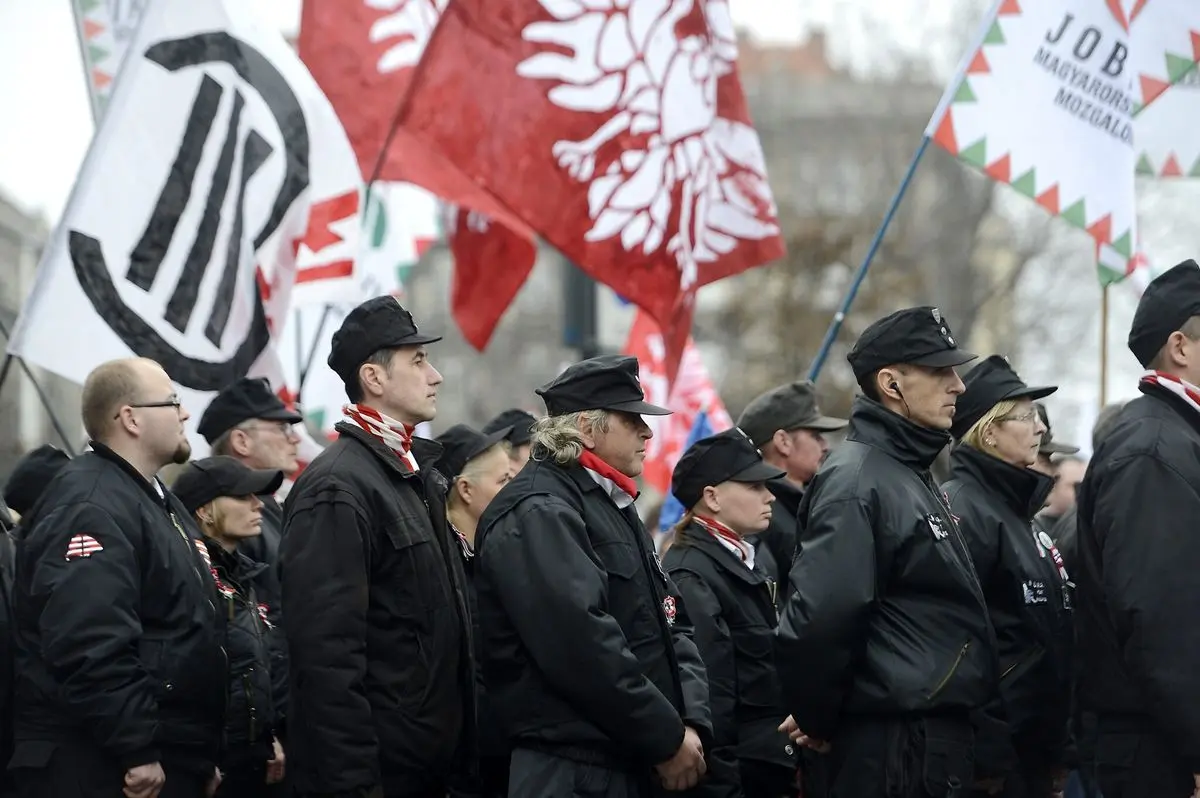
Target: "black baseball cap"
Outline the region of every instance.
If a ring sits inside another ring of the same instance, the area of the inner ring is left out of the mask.
[[[800,429],[809,429],[822,432],[839,430],[848,426],[849,420],[824,416],[821,412],[816,398],[815,387],[811,381],[803,380],[780,386],[760,395],[749,403],[740,416],[737,426],[748,436],[755,445],[761,447],[769,441],[777,430],[790,431]]]
[[[937,307],[921,306],[897,311],[869,325],[859,338],[847,357],[857,380],[893,364],[909,364],[934,368],[958,366],[976,359],[977,355],[960,349],[946,321]]]
[[[1154,279],[1145,290],[1138,304],[1128,337],[1128,347],[1144,368],[1148,367],[1166,343],[1171,334],[1179,330],[1191,317],[1200,316],[1200,269],[1195,260],[1189,259],[1175,266]]]
[[[1058,442],[1053,439],[1052,430],[1046,407],[1041,403],[1037,403],[1036,408],[1042,423],[1046,430],[1043,435],[1039,449],[1039,454],[1049,456],[1058,454],[1063,455],[1074,455],[1080,451],[1080,447]]]
[[[26,514],[37,502],[48,484],[59,471],[70,462],[70,457],[63,451],[49,444],[44,444],[26,453],[20,458],[5,484],[3,492],[4,503],[14,511],[21,515]]]
[[[954,437],[960,439],[997,404],[1003,401],[1027,398],[1032,400],[1041,399],[1057,391],[1057,386],[1046,386],[1032,387],[1024,383],[1003,356],[993,355],[975,366],[964,378],[965,391],[956,400],[956,410],[951,430]]]
[[[436,462],[434,467],[450,480],[462,473],[467,463],[497,444],[505,440],[510,431],[508,427],[495,430],[488,435],[464,424],[456,424],[437,436],[436,441],[442,445],[442,453]]]
[[[520,409],[513,408],[502,412],[483,426],[482,433],[487,434],[506,428],[510,429],[505,439],[514,446],[521,446],[530,443],[532,435],[532,427],[537,420],[532,414]]]
[[[234,497],[275,494],[285,477],[281,470],[261,470],[251,469],[235,458],[224,456],[214,456],[187,463],[183,468],[170,489],[180,500],[188,511],[193,513],[199,508],[217,498],[225,496]]]
[[[209,404],[201,416],[197,429],[209,444],[240,423],[252,419],[274,420],[297,423],[303,420],[302,415],[286,406],[271,389],[269,381],[265,378],[247,378],[240,379],[220,392]]]
[[[784,476],[786,472],[766,464],[754,443],[741,429],[736,427],[696,442],[683,454],[672,473],[671,488],[673,494],[685,508],[692,508],[701,498],[705,487],[715,486],[728,481],[747,483],[764,482]]]
[[[384,295],[365,301],[349,313],[338,330],[333,335],[327,365],[348,385],[352,384],[359,368],[374,352],[384,349],[422,345],[440,341],[442,337],[420,333],[411,315],[394,296]]]
[[[568,367],[554,380],[534,391],[544,400],[550,416],[597,409],[625,412],[641,415],[670,415],[672,411],[646,402],[639,378],[638,360],[633,356],[605,355],[585,360]]]

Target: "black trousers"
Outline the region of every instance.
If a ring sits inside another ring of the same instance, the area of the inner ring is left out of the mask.
[[[1095,737],[1090,741],[1080,769],[1085,782],[1096,786],[1105,798],[1190,798],[1195,786],[1189,767],[1180,761],[1166,740],[1143,722],[1133,719],[1107,719],[1102,717],[1096,720]]]
[[[609,769],[600,765],[586,764],[518,747],[511,756],[508,798],[655,798],[648,781],[628,773]]]
[[[832,798],[969,798],[973,781],[973,732],[968,720],[937,718],[866,719],[846,719],[834,740],[828,758],[828,795]]]
[[[267,764],[265,763],[242,764],[222,772],[223,777],[215,798],[285,798],[291,794],[290,789],[284,784],[266,785]]]
[[[45,756],[27,759],[28,766],[13,767],[17,798],[123,798],[125,770],[112,759],[104,756],[93,746],[77,744],[58,744],[46,743]],[[208,779],[164,766],[165,781],[158,798],[204,798]],[[33,765],[40,758],[44,763]]]
[[[797,794],[797,769],[755,760],[742,759],[738,761],[743,798],[794,798]]]

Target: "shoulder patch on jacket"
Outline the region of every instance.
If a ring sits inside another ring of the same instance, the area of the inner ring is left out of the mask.
[[[103,551],[103,547],[96,538],[87,534],[79,534],[72,537],[69,542],[65,556],[66,562],[75,559],[89,557],[96,553]]]

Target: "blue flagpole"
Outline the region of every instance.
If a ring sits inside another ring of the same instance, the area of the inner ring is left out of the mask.
[[[808,378],[815,383],[849,311],[898,208],[911,183],[917,168],[932,139],[926,135],[915,153],[870,246],[851,283],[840,307],[829,326],[817,355],[811,365]]]

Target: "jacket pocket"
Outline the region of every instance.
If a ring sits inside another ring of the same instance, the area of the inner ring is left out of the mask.
[[[930,693],[928,701],[932,702],[946,689],[969,651],[971,645],[971,641],[967,641],[962,645],[952,663],[948,669],[935,685]]]
[[[922,767],[922,774],[925,791],[931,796],[938,798],[968,798],[973,784],[973,745],[970,739],[942,736],[932,728],[930,722],[926,720],[926,736]]]
[[[1040,645],[1036,645],[1034,648],[1024,653],[1003,669],[1000,677],[1001,683],[1008,679],[1015,679],[1028,671],[1032,666],[1044,653],[1045,649]]]

